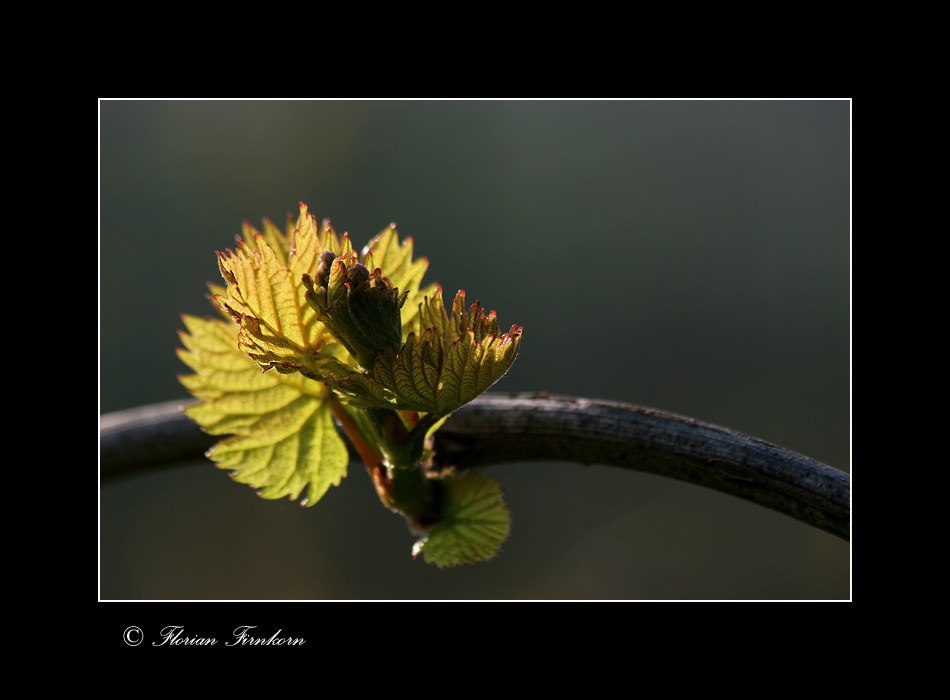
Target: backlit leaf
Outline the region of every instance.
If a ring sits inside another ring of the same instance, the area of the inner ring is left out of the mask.
[[[375,362],[372,374],[352,371],[338,372],[326,378],[327,385],[339,392],[348,403],[359,408],[387,408],[396,410],[428,413],[438,411],[435,399],[441,364],[441,346],[431,330],[417,343],[415,334],[410,334],[406,342],[398,353],[390,346],[380,353]]]
[[[392,224],[375,237],[364,249],[361,262],[372,272],[378,267],[386,278],[403,293],[407,293],[407,298],[402,308],[402,323],[404,331],[418,312],[418,305],[425,296],[431,296],[437,288],[436,284],[432,284],[420,291],[420,284],[429,264],[427,258],[412,259],[413,241],[409,236],[400,244],[396,227]]]
[[[306,486],[306,505],[313,505],[331,485],[337,485],[346,474],[348,459],[347,448],[337,433],[328,407],[324,400],[325,386],[300,374],[285,375],[274,372],[263,373],[258,365],[238,349],[238,326],[227,321],[182,316],[188,331],[179,333],[185,349],[178,351],[179,356],[196,374],[179,377],[182,384],[202,402],[187,408],[185,413],[212,435],[235,435],[218,443],[207,454],[220,468],[231,470],[233,480],[259,488],[261,497],[298,499]]]
[[[444,318],[440,289],[434,297],[423,301],[417,321],[430,326],[418,334],[410,333],[403,347],[397,351],[389,346],[378,355],[371,373],[339,373],[327,379],[327,383],[353,405],[366,408],[382,408],[429,413],[444,416],[471,401],[489,388],[507,372],[516,358],[520,346],[522,329],[514,325],[507,334],[499,334],[494,312],[486,316],[477,303],[467,310],[464,306],[464,291],[457,295],[451,320]]]
[[[451,412],[464,405],[486,391],[504,375],[512,365],[520,347],[522,329],[513,325],[509,333],[500,336],[488,335],[478,342],[474,330],[467,330],[464,336],[450,346],[446,351],[437,400],[440,414]]]
[[[287,258],[281,258],[261,234],[245,225],[245,240],[240,241],[236,251],[229,250],[217,254],[221,274],[228,283],[226,294],[214,297],[221,307],[226,309],[238,324],[243,316],[250,316],[258,320],[271,337],[281,337],[296,347],[300,353],[317,346],[321,329],[315,314],[305,302],[302,293],[298,294],[300,268],[307,268],[314,257],[317,235],[313,227],[302,227],[300,238]],[[278,238],[279,250],[283,251],[282,241]],[[270,231],[272,239],[277,236],[276,232]]]
[[[441,289],[436,289],[432,295],[424,296],[423,300],[418,304],[419,312],[410,325],[410,331],[414,325],[418,324],[420,330],[433,329],[439,338],[445,338],[450,321],[443,304]]]

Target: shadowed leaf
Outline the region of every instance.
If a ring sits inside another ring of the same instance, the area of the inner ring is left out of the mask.
[[[488,560],[496,556],[502,543],[509,537],[511,523],[510,514],[502,498],[503,493],[498,483],[489,476],[477,471],[467,471],[462,473],[450,472],[441,479],[441,502],[440,511],[441,521],[413,546],[414,559],[421,551],[426,562],[442,568]]]

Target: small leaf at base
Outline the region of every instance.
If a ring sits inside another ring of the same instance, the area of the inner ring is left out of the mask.
[[[441,521],[430,530],[427,535],[414,544],[413,551],[414,559],[421,551],[426,562],[442,568],[488,560],[495,557],[510,533],[510,514],[502,497],[502,488],[493,478],[479,471],[467,471],[462,473],[450,472],[441,478]]]

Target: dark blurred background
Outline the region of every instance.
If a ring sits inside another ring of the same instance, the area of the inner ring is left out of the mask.
[[[207,281],[221,282],[213,251],[231,247],[244,219],[259,227],[264,216],[281,225],[303,200],[318,219],[328,217],[360,247],[392,221],[431,264],[425,281],[440,281],[448,301],[460,287],[498,314],[502,326],[525,326],[520,358],[495,391],[543,391],[652,406],[745,432],[850,472],[850,105],[849,101],[104,101],[99,104],[100,244],[100,414],[188,396],[175,377],[189,371],[175,356],[182,314],[215,314],[205,297]],[[497,466],[513,516],[513,535],[494,562],[442,571],[411,558],[412,539],[402,520],[381,507],[362,464],[351,464],[349,476],[312,508],[260,498],[205,460],[100,488],[100,598],[113,599],[841,599],[850,597],[850,545],[830,535],[759,506],[684,483],[607,467],[540,463]]]

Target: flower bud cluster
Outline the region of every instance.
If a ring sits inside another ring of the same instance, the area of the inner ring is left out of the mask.
[[[408,293],[401,294],[377,267],[372,273],[354,256],[339,257],[329,250],[321,254],[314,278],[303,274],[303,283],[307,289],[306,300],[319,315],[319,319],[365,370],[371,371],[377,355],[389,344],[398,350],[402,342],[401,310]]]

